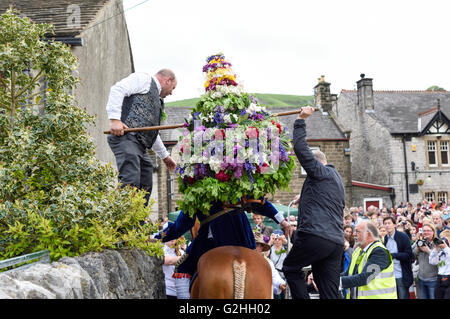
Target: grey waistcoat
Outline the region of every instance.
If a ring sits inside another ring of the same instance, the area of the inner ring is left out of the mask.
[[[149,92],[145,94],[135,94],[124,98],[122,108],[121,121],[130,128],[154,126],[160,125],[163,107],[163,103],[159,96],[158,88],[154,80],[152,79]],[[157,129],[153,131],[139,132],[135,133],[137,138],[146,148],[151,148],[157,137],[159,132]]]

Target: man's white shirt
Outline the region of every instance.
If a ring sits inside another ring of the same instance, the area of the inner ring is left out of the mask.
[[[161,93],[161,86],[159,80],[147,73],[137,72],[132,74],[113,85],[111,88],[106,108],[108,119],[115,119],[120,120],[121,118],[122,107],[124,98],[136,94],[145,94],[149,91],[152,79],[156,82],[158,93]],[[152,147],[152,149],[159,158],[164,159],[169,156],[169,154],[160,137],[160,135],[158,135]]]

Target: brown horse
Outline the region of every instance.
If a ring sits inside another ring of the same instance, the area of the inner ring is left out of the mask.
[[[222,246],[213,249],[207,252],[200,257],[197,266],[197,276],[193,283],[191,291],[191,299],[272,299],[272,280],[271,267],[262,255],[254,250],[238,246]]]

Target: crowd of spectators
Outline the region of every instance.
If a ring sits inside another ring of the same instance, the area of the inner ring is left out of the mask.
[[[414,206],[411,202],[401,203],[393,207],[381,207],[369,206],[366,211],[361,207],[351,207],[344,210],[344,235],[350,249],[354,247],[355,226],[362,220],[371,221],[378,229],[382,243],[387,247],[393,257],[394,265],[394,271],[396,278],[398,299],[405,299],[414,298],[421,299],[450,298],[450,250],[448,241],[450,237],[450,203],[438,203],[424,200]]]
[[[450,203],[440,203],[423,201],[414,205],[410,203],[401,203],[392,207],[381,207],[369,206],[365,211],[363,206],[344,208],[343,219],[345,244],[342,261],[342,272],[347,271],[355,248],[356,226],[360,221],[368,221],[378,229],[380,240],[389,251],[393,259],[398,299],[450,299]],[[281,270],[285,259],[293,242],[293,238],[287,238],[281,229],[277,229],[264,225],[264,216],[252,214],[252,218],[255,224],[254,231],[260,234],[269,248],[262,252],[273,263],[273,271],[277,271],[281,281],[285,281],[284,274]],[[171,259],[176,260],[180,258],[180,252],[175,253],[172,243],[167,243],[165,250],[166,259],[165,263],[167,291],[169,297],[175,290],[169,274],[173,264]],[[319,293],[310,269],[305,269],[305,277],[307,281],[308,291],[311,295],[318,295]],[[287,291],[283,285],[282,289],[274,289],[274,299],[285,299]],[[294,230],[297,224],[296,217],[291,214],[290,222]]]
[[[397,289],[398,299],[408,299],[412,298],[421,299],[450,298],[450,250],[448,241],[450,240],[450,203],[438,203],[424,200],[414,205],[408,202],[400,203],[392,207],[381,207],[369,206],[365,211],[362,206],[345,208],[343,218],[345,243],[342,266],[343,273],[348,269],[355,246],[355,227],[361,221],[369,221],[377,227],[381,241],[390,252],[393,258]],[[266,239],[271,247],[267,254],[274,263],[277,270],[281,269],[282,262],[288,251],[288,244],[286,239],[279,229],[265,234]],[[309,292],[318,293],[314,286],[313,275],[309,269],[306,276]],[[295,217],[291,215],[291,222],[295,223]],[[286,298],[284,293],[276,298]],[[280,270],[280,275],[284,275]]]

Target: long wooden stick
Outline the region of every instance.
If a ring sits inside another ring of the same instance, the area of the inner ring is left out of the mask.
[[[131,132],[141,132],[145,131],[162,130],[179,128],[184,127],[185,124],[177,124],[173,125],[166,125],[156,126],[146,127],[132,128],[124,129],[124,133]],[[278,117],[281,116],[285,116],[297,114],[301,113],[302,109],[296,109],[298,110],[272,114],[272,116]],[[110,131],[105,131],[102,133],[106,134],[110,134]],[[314,111],[318,111],[320,109],[316,107],[315,106]]]

